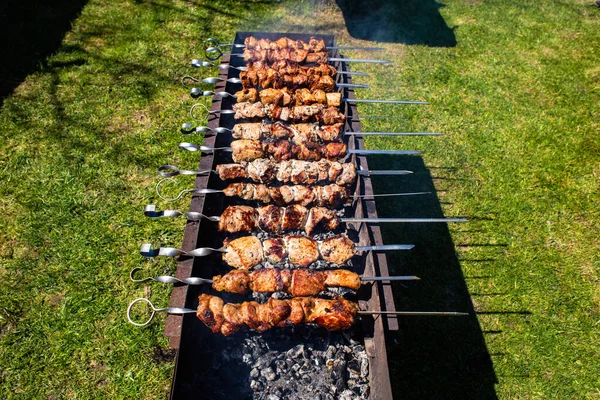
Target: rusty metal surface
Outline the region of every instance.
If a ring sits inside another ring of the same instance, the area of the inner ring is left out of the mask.
[[[169,337],[171,347],[178,350],[171,390],[171,399],[186,397],[176,393],[189,393],[185,387],[192,380],[199,379],[184,361],[199,343],[211,344],[215,337],[193,315],[171,316],[167,318],[164,334]],[[375,400],[392,398],[385,342],[385,329],[398,330],[396,318],[377,317],[363,320],[365,346],[370,362],[369,374],[371,387],[370,398]],[[218,236],[215,226],[209,221],[192,222],[188,220],[181,249],[188,250],[217,244]],[[224,272],[218,256],[201,259],[186,259],[178,261],[177,278],[184,279],[192,276],[207,277]],[[389,283],[378,282],[371,285],[359,301],[363,309],[395,311],[395,307]],[[190,210],[208,215],[219,215],[230,200],[218,195],[192,197]],[[169,306],[196,308],[199,293],[209,291],[207,287],[190,287],[183,285],[175,285]],[[354,270],[366,276],[384,276],[389,274],[385,253],[379,252],[362,257],[363,262]],[[323,38],[329,47],[335,44],[333,36],[273,33],[240,32],[236,35],[235,43],[242,43],[247,36],[274,38],[286,36],[306,41],[311,36]],[[374,245],[383,244],[379,227],[371,224],[353,224],[362,245]],[[358,199],[353,204],[354,217],[378,217],[374,200]],[[214,169],[227,156],[217,153],[202,155],[199,166],[200,170]],[[225,184],[213,175],[196,177],[195,188],[223,188]],[[227,146],[231,140],[231,134],[218,134],[204,137],[204,146]],[[208,125],[211,129],[220,126],[229,128],[233,127],[233,117],[216,114],[209,118]],[[370,177],[358,177],[354,192],[362,194],[373,194]],[[233,103],[232,99],[215,97],[210,110],[230,109]],[[353,136],[345,136],[349,149],[364,149],[363,139]],[[359,120],[347,120],[346,130],[358,132],[362,129]],[[221,82],[215,86],[215,91],[236,92],[232,84]],[[355,161],[358,168],[368,169],[366,157],[353,155],[351,159]],[[343,103],[346,116],[357,116],[356,104]],[[219,71],[219,77],[224,79],[238,76],[239,72],[233,69]],[[235,67],[244,64],[240,57],[223,58],[222,63],[231,62]],[[331,64],[340,70],[348,70],[348,65],[338,62]],[[345,97],[354,98],[354,91],[345,88]],[[341,75],[342,82],[351,83],[350,76]],[[330,56],[339,56],[338,51],[330,51]],[[202,393],[198,393],[198,398],[203,398]]]

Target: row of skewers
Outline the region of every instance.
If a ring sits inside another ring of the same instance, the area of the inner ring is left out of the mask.
[[[377,154],[377,151],[349,150],[343,139],[359,133],[342,131],[347,117],[338,110],[343,102],[358,102],[344,97],[337,89],[362,86],[338,82],[338,76],[346,73],[328,65],[327,61],[378,61],[331,58],[323,41],[312,38],[307,43],[286,38],[272,41],[247,37],[243,53],[247,67],[236,67],[226,64],[219,65],[220,69],[241,69],[240,78],[228,78],[228,83],[242,85],[236,93],[191,90],[192,97],[209,96],[231,97],[236,101],[231,110],[207,111],[207,117],[211,114],[233,114],[237,122],[232,129],[220,127],[211,132],[217,134],[231,133],[234,139],[228,147],[212,148],[183,142],[180,147],[187,150],[208,152],[231,151],[233,163],[218,165],[211,171],[188,171],[169,165],[159,168],[160,174],[168,180],[179,174],[190,175],[216,174],[224,181],[237,180],[221,190],[208,188],[183,191],[198,194],[222,193],[229,197],[270,204],[264,207],[230,206],[219,216],[206,216],[199,213],[170,210],[156,211],[155,205],[147,206],[145,212],[150,218],[184,216],[191,220],[207,219],[218,223],[218,231],[229,234],[261,230],[275,236],[263,240],[251,235],[225,239],[221,248],[201,248],[190,251],[166,247],[154,249],[148,244],[142,246],[141,254],[147,257],[184,255],[198,257],[220,251],[224,263],[234,268],[231,272],[208,279],[192,277],[182,280],[172,277],[149,278],[162,283],[211,284],[214,290],[240,294],[251,292],[282,292],[292,295],[292,299],[278,300],[272,298],[265,304],[250,302],[225,304],[219,297],[201,294],[197,309],[156,309],[147,299],[136,299],[128,309],[128,319],[136,325],[148,324],[157,310],[180,314],[194,312],[202,322],[214,332],[229,335],[245,326],[258,331],[304,323],[312,323],[330,330],[348,329],[359,314],[372,312],[359,310],[358,303],[342,298],[329,300],[316,297],[328,287],[341,287],[357,291],[362,282],[378,280],[416,280],[418,277],[361,277],[354,272],[338,268],[319,271],[305,268],[320,259],[330,263],[330,267],[343,266],[359,252],[378,250],[409,250],[413,245],[359,246],[343,233],[319,241],[311,237],[318,232],[338,230],[343,222],[458,222],[464,219],[378,219],[340,218],[334,208],[362,195],[351,195],[349,189],[361,175],[386,174],[408,174],[412,171],[359,171],[353,162],[343,162],[351,154]],[[151,319],[142,324],[135,323],[130,316],[132,306],[140,301],[147,301],[153,311]],[[275,266],[285,260],[294,265],[294,270],[272,268],[252,269],[266,262]],[[184,124],[181,131],[186,134],[196,132],[209,133],[209,128]],[[436,133],[372,133],[365,134],[432,135]],[[413,151],[386,151],[382,154],[419,154]],[[213,47],[206,51],[222,53],[217,42],[211,39]],[[290,231],[304,231],[304,235],[279,236]],[[194,60],[193,66],[206,66],[211,64]],[[219,78],[207,78],[203,83],[216,83]],[[458,315],[462,313],[433,313],[439,315]],[[426,103],[403,101],[387,101],[398,103]],[[424,193],[399,193],[394,195],[411,195]],[[194,106],[189,114],[194,118]]]

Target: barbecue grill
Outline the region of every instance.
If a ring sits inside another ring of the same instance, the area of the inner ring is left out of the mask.
[[[395,310],[391,287],[379,280],[389,275],[385,253],[369,252],[350,259],[349,267],[370,284],[362,285],[357,294],[359,308],[378,315],[363,317],[350,330],[343,332],[328,332],[308,326],[298,326],[260,333],[243,330],[230,337],[215,335],[194,316],[169,314],[166,321],[165,335],[170,338],[170,347],[178,349],[171,391],[171,399],[193,398],[226,399],[264,398],[269,400],[286,399],[314,399],[355,398],[392,399],[384,331],[398,329]],[[348,150],[345,162],[352,162],[360,173],[350,190],[355,196],[351,204],[338,214],[345,217],[348,237],[366,249],[384,248],[379,227],[365,222],[365,218],[377,219],[374,196],[371,182],[361,132],[360,117],[357,112],[354,87],[346,60],[340,55],[333,36],[280,33],[241,32],[236,35],[231,54],[223,54],[218,79],[209,79],[215,85],[214,92],[191,91],[195,98],[200,93],[216,94],[207,115],[209,125],[197,132],[219,132],[205,136],[201,146],[185,143],[187,150],[228,149],[232,141],[233,116],[230,111],[235,103],[234,93],[239,89],[239,74],[245,64],[241,56],[244,40],[248,37],[275,39],[282,37],[308,42],[311,36],[323,40],[328,49],[329,62],[338,72],[336,85],[344,92],[340,110],[345,116],[343,140]],[[197,306],[199,294],[210,292],[210,285],[201,285],[199,277],[207,278],[227,272],[220,260],[219,252],[202,251],[203,257],[190,257],[199,253],[193,249],[220,249],[225,235],[217,230],[216,217],[188,218],[181,249],[168,249],[164,254],[180,255],[175,278],[161,277],[157,281],[175,283],[169,307],[190,312]],[[229,197],[198,195],[207,188],[218,191],[227,185],[214,174],[200,174],[196,178],[189,214],[169,210],[169,215],[219,216],[227,206],[244,203]],[[198,171],[214,171],[217,166],[231,162],[231,154],[225,151],[210,151],[200,159]],[[218,293],[225,302],[240,302],[245,300],[234,294]],[[254,299],[264,303],[269,296],[254,292]],[[195,171],[179,171],[176,167],[166,166],[172,172],[188,174]],[[324,239],[340,232],[324,232],[319,239]],[[147,216],[160,216],[153,208],[147,209]],[[316,261],[316,269],[329,266]],[[256,234],[262,241],[267,234],[262,232]],[[185,134],[195,131],[186,125]],[[397,154],[413,154],[417,152],[405,152]],[[398,101],[397,103],[424,103]],[[334,291],[331,296],[342,294]],[[432,220],[420,222],[443,222]]]

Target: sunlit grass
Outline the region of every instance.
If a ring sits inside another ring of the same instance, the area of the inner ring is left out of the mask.
[[[193,102],[177,80],[184,74],[208,76],[217,70],[200,71],[189,68],[189,60],[201,56],[200,39],[211,36],[230,41],[236,30],[314,31],[317,23],[344,44],[372,45],[349,37],[337,5],[309,1],[268,4],[249,2],[118,1],[92,0],[86,5],[59,49],[5,101],[0,117],[2,148],[0,157],[0,395],[5,398],[167,398],[174,363],[161,356],[169,343],[162,337],[163,317],[146,329],[128,325],[123,312],[131,299],[149,294],[156,305],[168,304],[169,288],[158,285],[144,287],[128,282],[128,272],[140,264],[149,272],[162,273],[169,264],[143,264],[137,250],[145,239],[158,239],[173,245],[180,243],[183,233],[182,220],[148,222],[141,212],[143,205],[159,201],[153,191],[157,165],[171,163],[192,169],[198,157],[175,148],[181,137],[178,128]],[[445,214],[472,217],[471,226],[450,226],[458,258],[491,258],[487,264],[460,263],[470,293],[504,293],[500,296],[473,296],[475,311],[527,310],[530,316],[478,315],[481,330],[503,332],[484,337],[498,381],[496,388],[499,398],[593,398],[599,394],[598,325],[600,318],[599,260],[600,86],[598,20],[600,12],[586,2],[451,1],[439,12],[456,37],[457,47],[441,48],[384,42],[385,57],[394,60],[393,66],[351,66],[370,73],[372,89],[358,92],[361,98],[428,99],[429,107],[359,106],[361,114],[394,114],[399,119],[367,121],[364,130],[440,131],[443,138],[368,138],[367,147],[419,149],[427,166],[455,167],[451,170],[433,170],[432,174],[461,180],[435,180]],[[402,374],[402,362],[391,359],[392,374]],[[398,213],[390,202],[380,212],[388,217]],[[460,246],[475,243],[499,244],[503,247]],[[189,199],[183,198],[172,207],[186,209]],[[412,389],[412,394],[430,395],[429,388]],[[461,389],[453,386],[447,396],[459,396]],[[483,274],[490,279],[468,279]],[[400,354],[392,344],[391,354]]]

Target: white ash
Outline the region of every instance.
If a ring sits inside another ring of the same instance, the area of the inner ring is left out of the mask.
[[[321,329],[308,326],[299,326],[294,328],[273,330],[261,334],[252,332],[237,334],[247,336],[241,340],[237,335],[227,338],[227,346],[215,357],[225,362],[231,360],[244,364],[248,368],[249,374],[243,377],[245,386],[250,388],[252,400],[316,400],[350,400],[367,399],[369,394],[369,362],[363,345],[345,332],[326,332]]]

